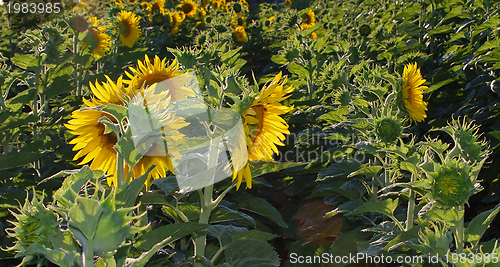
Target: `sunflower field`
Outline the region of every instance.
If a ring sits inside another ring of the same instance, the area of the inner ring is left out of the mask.
[[[258,0],[53,0],[0,0],[0,266],[134,266],[259,267],[279,266],[500,266],[500,97],[500,0]]]

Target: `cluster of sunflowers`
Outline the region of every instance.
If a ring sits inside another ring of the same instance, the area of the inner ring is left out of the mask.
[[[158,84],[183,74],[176,59],[167,67],[165,57],[162,61],[156,55],[153,61],[146,55],[143,63],[139,59],[137,68],[130,67],[131,73],[125,72],[128,79],[120,77],[115,82],[106,76],[107,82],[99,84],[96,80],[95,84],[90,83],[90,88],[94,96],[91,101],[84,99],[85,107],[73,112],[72,118],[66,125],[70,132],[78,137],[69,142],[75,145],[73,150],[79,150],[74,159],[84,158],[79,164],[86,164],[92,161],[90,165],[91,169],[101,169],[109,175],[108,181],[109,185],[117,183],[117,152],[114,146],[119,142],[120,136],[108,129],[102,118],[113,123],[119,123],[115,117],[101,108],[109,104],[123,106],[129,105],[127,99],[132,99],[135,95],[147,94]],[[294,109],[279,103],[291,95],[293,87],[284,88],[286,78],[282,81],[281,72],[254,98],[241,108],[243,124],[246,139],[240,143],[247,147],[235,147],[234,158],[241,158],[245,150],[249,161],[273,161],[272,154],[278,152],[276,145],[283,145],[284,134],[289,134],[288,125],[280,116]],[[167,171],[174,172],[170,156],[165,153],[156,153],[162,149],[155,143],[141,158],[131,170],[125,165],[125,173],[130,173],[130,178],[137,178],[144,174],[149,167],[156,165],[149,174],[146,186],[149,187],[151,180],[167,176]],[[149,99],[156,99],[163,109],[171,102],[192,98],[197,95],[191,88],[180,86],[169,86],[168,90],[164,90],[165,97],[149,97]],[[250,168],[246,160],[237,162],[233,162],[233,180],[237,179],[237,189],[245,178],[247,189],[252,187],[252,178]],[[162,131],[169,132],[167,142],[179,141],[184,135],[177,131],[188,124],[184,119],[176,117],[173,121],[171,117],[165,125],[161,125]]]
[[[111,50],[113,44],[112,40],[116,39],[115,44],[121,46],[133,47],[143,33],[140,24],[150,25],[163,28],[168,31],[168,35],[173,35],[179,32],[181,24],[187,20],[191,21],[197,26],[211,22],[212,18],[208,15],[212,12],[221,12],[231,14],[231,20],[230,24],[233,29],[233,35],[236,42],[244,43],[248,42],[248,36],[246,31],[247,23],[248,3],[244,0],[226,2],[226,0],[203,0],[200,5],[192,0],[184,0],[177,5],[175,10],[167,10],[165,0],[155,0],[151,2],[144,1],[139,4],[145,14],[144,19],[130,10],[137,10],[138,6],[138,1],[128,1],[128,4],[120,0],[113,3],[115,7],[113,10],[113,19],[105,23],[95,17],[91,17],[87,20],[80,16],[74,16],[70,22],[72,28],[79,32],[88,32],[83,42],[83,49],[88,47],[91,54],[98,58],[102,57]],[[90,8],[90,2],[86,1],[81,1],[72,9],[77,13],[81,13]],[[312,21],[310,18],[304,19],[304,25],[314,25],[314,13],[312,13]]]

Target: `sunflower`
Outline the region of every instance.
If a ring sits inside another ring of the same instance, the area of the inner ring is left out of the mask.
[[[237,26],[234,31],[234,38],[237,42],[241,42],[244,43],[248,42],[248,37],[246,33],[245,28],[242,26]]]
[[[107,82],[101,85],[96,81],[95,86],[90,82],[90,88],[94,95],[93,100],[82,99],[88,108],[77,110],[72,113],[71,118],[65,126],[70,130],[70,133],[77,136],[68,144],[75,144],[73,151],[79,150],[75,156],[74,160],[84,157],[79,164],[82,165],[92,161],[90,165],[90,169],[100,169],[112,176],[114,180],[108,180],[108,183],[116,182],[116,152],[113,147],[118,141],[115,132],[106,133],[104,124],[98,121],[102,117],[106,117],[111,121],[116,123],[116,119],[112,116],[103,111],[96,109],[90,109],[101,105],[112,104],[123,105],[121,100],[124,95],[124,87],[121,76],[115,83],[106,75]]]
[[[165,14],[165,10],[164,8],[165,4],[165,0],[154,0],[154,2],[150,4],[148,4],[149,14],[149,18],[151,19],[155,13],[159,13],[163,15]]]
[[[139,91],[142,86],[146,87],[163,81],[167,87],[168,85],[170,100],[173,102],[195,96],[195,94],[191,89],[176,85],[177,81],[182,82],[181,80],[172,80],[168,81],[168,79],[179,76],[183,73],[177,72],[179,65],[176,58],[170,66],[166,67],[166,57],[162,60],[156,55],[152,63],[147,55],[145,57],[144,64],[139,60],[137,69],[130,67],[132,73],[126,72],[126,74],[131,80],[123,82],[129,84],[130,91],[134,92]]]
[[[316,22],[315,15],[315,13],[311,10],[310,10],[302,17],[302,21],[301,28],[303,30],[305,30],[309,28],[314,26]]]
[[[124,106],[131,103],[124,103],[122,99],[131,99],[135,95],[139,95],[150,102],[142,104],[153,109],[151,117],[146,120],[150,122],[155,120],[160,121],[158,129],[168,137],[165,141],[171,154],[175,155],[173,142],[182,142],[183,135],[176,131],[189,124],[181,118],[170,115],[165,119],[158,110],[162,110],[169,104],[168,90],[158,94],[154,93],[155,85],[149,87],[138,92],[133,92],[126,87],[121,75],[116,84],[106,75],[107,82],[102,84],[96,82],[95,86],[90,82],[90,88],[94,96],[91,100],[82,99],[88,108],[83,108],[72,113],[72,118],[66,125],[72,134],[77,136],[68,143],[75,144],[73,151],[79,150],[75,156],[74,160],[84,157],[80,164],[86,164],[91,161],[90,168],[103,170],[110,176],[107,181],[109,185],[117,183],[116,174],[117,152],[113,149],[118,140],[114,132],[107,132],[103,123],[98,121],[102,116],[117,124],[116,119],[111,115],[95,107],[104,105],[113,104]],[[144,174],[148,168],[154,164],[155,166],[149,174],[146,183],[147,188],[150,184],[150,180],[166,176],[167,169],[173,173],[173,167],[170,158],[162,144],[154,143],[143,155],[132,170],[132,177],[137,178]],[[125,172],[129,171],[129,166],[125,164]],[[134,118],[130,122],[133,129]]]
[[[88,47],[90,48],[91,54],[98,58],[102,57],[106,53],[110,51],[111,43],[110,44],[111,37],[103,32],[107,29],[103,26],[99,26],[100,23],[98,19],[92,16],[89,20],[90,27],[87,29],[87,33],[84,40],[82,45],[84,49]]]
[[[242,116],[248,155],[248,160],[253,161],[273,161],[273,154],[278,152],[276,145],[284,145],[282,142],[285,138],[284,134],[289,134],[288,125],[279,115],[285,114],[293,109],[293,107],[288,107],[278,103],[289,97],[294,88],[290,85],[287,89],[283,89],[286,82],[286,78],[280,83],[282,76],[281,71],[268,85],[264,87],[248,108],[243,111]],[[243,168],[236,172],[233,170],[233,180],[237,178],[237,187],[238,189],[244,177],[248,188],[251,188],[251,173],[248,163]],[[237,149],[234,154],[237,154]]]
[[[120,11],[118,18],[118,35],[122,46],[132,47],[138,39],[141,32],[139,22],[140,17],[136,16],[134,13],[126,11]]]
[[[287,5],[289,8],[292,4],[291,0],[285,0],[286,5]]]
[[[318,37],[316,33],[314,32],[313,31],[310,35],[310,38],[313,39],[317,39]]]
[[[423,91],[429,87],[421,85],[427,80],[422,78],[420,71],[417,67],[416,63],[412,64],[410,63],[405,66],[403,74],[403,88],[401,94],[403,104],[405,108],[409,114],[411,119],[417,122],[423,121],[427,116],[425,112],[427,109],[427,103],[423,101]]]
[[[177,6],[180,8],[181,8],[184,14],[189,17],[195,17],[195,16],[197,13],[198,8],[198,4],[197,4],[191,0],[184,0]]]

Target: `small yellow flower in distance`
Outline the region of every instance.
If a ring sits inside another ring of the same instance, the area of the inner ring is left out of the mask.
[[[316,33],[314,32],[310,34],[310,38],[315,39],[319,38],[318,37]]]
[[[191,0],[184,0],[177,6],[180,8],[181,8],[185,15],[189,17],[194,17],[197,13],[198,8],[198,4],[197,4]]]
[[[291,0],[286,0],[285,2],[288,7],[290,7],[292,4]]]
[[[303,30],[305,30],[309,28],[314,26],[316,22],[315,15],[315,13],[311,10],[310,10],[302,17],[302,21],[301,28]]]
[[[118,36],[122,46],[132,47],[138,39],[141,33],[139,22],[140,17],[136,16],[134,13],[122,10],[118,16]]]
[[[243,26],[239,26],[235,28],[234,33],[234,37],[237,42],[241,42],[244,43],[248,42],[248,37],[246,33],[245,28]]]

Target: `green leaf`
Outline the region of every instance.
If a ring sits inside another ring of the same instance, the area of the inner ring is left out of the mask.
[[[60,248],[56,249],[49,249],[38,243],[34,243],[34,244],[27,248],[27,250],[22,254],[28,255],[32,254],[36,255],[41,254],[51,262],[63,267],[70,266],[82,266],[81,259],[78,254],[74,251],[66,251]]]
[[[348,215],[353,215],[360,214],[366,212],[377,212],[385,215],[391,217],[393,217],[393,213],[396,208],[397,208],[399,198],[394,200],[389,198],[378,202],[371,200],[367,202],[366,202],[361,206],[347,214]]]
[[[28,89],[18,94],[14,97],[6,101],[7,103],[7,107],[14,112],[19,112],[26,103],[27,105],[29,101],[34,99],[34,96],[36,92],[36,90],[32,88],[33,89]]]
[[[101,110],[110,114],[116,118],[118,122],[120,122],[125,118],[127,117],[127,111],[128,113],[127,107],[114,104],[108,104]]]
[[[70,81],[71,77],[71,76],[67,74],[65,75],[59,76],[55,78],[54,79],[52,83],[47,86],[44,90],[45,96],[46,94],[47,99],[51,99],[59,95],[62,95],[67,93],[75,89]]]
[[[448,209],[449,210],[437,209],[432,209],[427,212],[425,216],[428,220],[433,221],[437,221],[445,223],[451,226],[455,226],[457,221],[464,215],[463,210],[462,210],[459,215],[456,210]]]
[[[227,63],[228,60],[230,59],[240,51],[242,47],[238,47],[237,49],[228,51],[222,54],[221,59],[221,61]]]
[[[320,116],[317,120],[324,121],[329,124],[333,124],[345,121],[346,120],[346,116],[345,115],[349,114],[349,108],[345,106],[343,106],[335,110],[329,112]]]
[[[253,161],[248,162],[248,163],[250,167],[253,179],[254,178],[255,178],[268,173],[278,172],[279,171],[290,168],[304,165],[305,163],[283,162],[274,162],[254,161]]]
[[[17,167],[23,166],[27,164],[31,163],[39,159],[42,155],[38,153],[28,152],[10,152],[12,153],[4,154],[0,154],[0,170],[4,170]]]
[[[413,156],[413,157],[407,159],[406,161],[402,162],[401,161],[400,168],[403,170],[405,170],[410,172],[417,176],[418,174],[418,170],[417,163],[418,165],[418,160],[417,156]]]
[[[115,199],[116,210],[117,209],[125,207],[130,207],[134,206],[137,198],[140,192],[143,187],[146,180],[153,166],[149,166],[151,167],[142,175],[138,178],[133,179],[128,186],[116,194]]]
[[[270,233],[257,230],[250,230],[246,231],[236,232],[233,236],[233,240],[256,239],[259,240],[268,241],[277,237],[277,235]]]
[[[362,167],[358,170],[348,175],[348,178],[350,178],[358,175],[363,176],[372,177],[376,177],[382,168],[382,166],[371,166],[365,165],[367,166]]]
[[[496,39],[494,40],[486,41],[482,46],[478,48],[474,54],[475,58],[476,57],[483,54],[488,51],[488,50],[493,49],[500,47],[500,39]]]
[[[159,243],[166,239],[170,239],[169,243],[173,242],[185,236],[198,231],[208,228],[208,225],[190,222],[181,223],[171,224],[159,227],[149,232],[144,234],[134,243],[134,247],[142,251],[149,250]]]
[[[287,228],[288,226],[283,220],[281,215],[277,209],[264,199],[256,197],[246,193],[238,195],[235,199],[238,203],[239,208],[243,209],[248,210],[261,215],[269,219],[277,224],[282,227]]]
[[[220,246],[225,246],[234,240],[233,239],[233,238],[236,233],[249,231],[246,229],[248,228],[241,227],[237,227],[230,225],[210,225],[207,229],[207,234],[216,238],[219,240]]]
[[[160,189],[162,189],[165,194],[168,195],[172,193],[175,189],[179,187],[178,185],[177,178],[174,176],[169,176],[167,177],[153,180],[153,184],[157,185]]]
[[[284,65],[288,63],[288,61],[285,56],[284,54],[276,54],[278,55],[274,55],[271,57],[271,61],[272,61],[277,64],[280,65]]]
[[[94,171],[89,168],[89,166],[85,165],[78,172],[73,174],[64,180],[62,185],[54,194],[54,199],[57,200],[57,204],[68,209],[74,205],[75,199],[73,192],[78,193],[86,182],[91,179],[95,176],[100,176],[104,175],[102,171]]]
[[[429,37],[430,36],[438,34],[443,34],[447,33],[454,32],[454,28],[450,25],[446,25],[442,26],[435,28],[428,32]]]
[[[343,160],[345,161],[335,162],[329,166],[324,168],[319,172],[318,177],[318,181],[327,179],[332,178],[347,178],[347,176],[353,172],[357,171],[360,168],[361,164],[360,162],[352,160],[353,161]]]
[[[485,231],[488,229],[491,223],[496,217],[500,210],[500,204],[496,204],[498,205],[493,208],[483,212],[478,215],[469,223],[465,232],[465,241],[469,242],[473,245],[474,249],[478,244]]]
[[[305,80],[309,78],[309,71],[302,66],[294,62],[291,62],[288,66],[288,70],[292,73],[293,73],[299,76],[299,78]]]
[[[38,62],[36,56],[33,54],[25,54],[23,55],[19,54],[15,54],[14,57],[11,58],[12,63],[20,68],[25,69],[26,69],[38,66]]]
[[[500,24],[500,18],[494,16],[488,20],[477,27],[474,31],[472,35],[472,37],[474,37],[479,34],[483,31],[486,31],[494,29]]]
[[[99,201],[82,197],[77,197],[75,205],[70,209],[68,213],[69,219],[69,229],[73,234],[79,241],[83,241],[76,237],[75,234],[74,229],[79,230],[87,240],[92,240],[96,230],[99,218],[103,212],[103,210],[99,202]]]
[[[114,148],[125,160],[127,164],[133,168],[141,158],[143,155],[139,154],[135,148],[135,144],[131,137],[124,135],[120,140],[114,147]]]
[[[225,257],[228,264],[233,267],[260,267],[279,266],[280,262],[278,254],[275,252],[273,247],[266,242],[261,240],[248,239],[246,240],[235,240],[229,244],[224,252]]]

